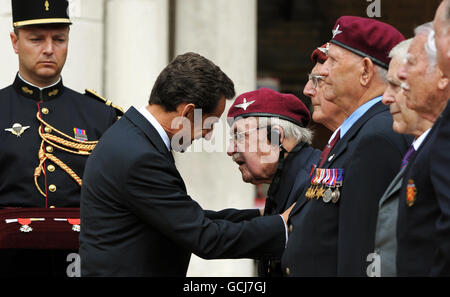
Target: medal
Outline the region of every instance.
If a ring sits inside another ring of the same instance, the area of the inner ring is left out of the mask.
[[[340,192],[338,188],[336,188],[332,194],[332,201],[334,204],[338,202],[340,197]]]
[[[68,218],[69,219],[61,218],[54,218],[55,221],[66,221],[70,224],[72,225],[72,231],[76,232],[80,232],[80,219]]]
[[[339,187],[341,187],[343,183],[343,169],[336,169],[336,178],[335,183],[336,187],[332,194],[332,201],[333,203],[337,203],[338,202],[340,198],[340,194]]]
[[[333,193],[331,189],[332,188],[327,188],[327,189],[324,194],[323,199],[323,200],[325,203],[329,203],[332,199],[332,193]]]
[[[34,228],[30,227],[31,222],[36,221],[45,221],[45,219],[43,218],[19,218],[15,219],[5,219],[5,222],[8,223],[19,223],[21,226],[19,230],[22,232],[27,233],[28,233],[34,230],[32,229]]]

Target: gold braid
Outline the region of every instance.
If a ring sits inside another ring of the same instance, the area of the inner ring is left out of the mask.
[[[40,162],[34,173],[35,184],[39,192],[46,198],[46,195],[39,186],[38,182],[38,178],[44,170],[43,164],[48,159],[52,161],[69,175],[80,187],[82,184],[82,179],[68,166],[58,158],[52,154],[46,153],[44,150],[44,141],[55,147],[67,152],[82,155],[89,155],[95,147],[98,141],[83,141],[73,138],[50,125],[41,118],[39,112],[37,114],[37,118],[41,123],[69,140],[64,139],[55,135],[48,133],[43,133],[41,127],[38,128],[39,135],[41,136],[42,140],[38,154]]]

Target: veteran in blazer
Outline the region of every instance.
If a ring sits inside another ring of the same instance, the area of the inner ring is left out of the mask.
[[[384,75],[389,63],[388,53],[398,43],[404,39],[402,35],[390,25],[371,19],[347,16],[338,19],[332,31],[333,35],[328,50],[328,57],[319,73],[323,78],[323,90],[325,99],[331,101],[341,108],[347,117],[333,136],[328,146],[323,150],[320,162],[311,177],[311,186],[299,199],[292,212],[289,221],[293,226],[282,261],[286,275],[295,276],[366,276],[366,257],[373,252],[377,212],[379,199],[398,170],[398,165],[411,141],[392,131],[392,117],[387,108],[380,101],[386,87]]]
[[[383,96],[382,102],[389,107],[394,120],[393,125],[394,131],[401,134],[406,134],[413,135],[415,139],[413,144],[403,158],[402,162],[399,167],[400,170],[386,190],[380,200],[375,238],[375,242],[374,261],[368,267],[368,273],[374,276],[396,276],[397,234],[396,229],[399,198],[404,173],[410,157],[419,146],[424,134],[434,123],[421,117],[418,113],[408,108],[406,104],[404,93],[401,88],[401,82],[397,76],[398,71],[407,57],[408,49],[413,39],[409,39],[400,43],[392,49],[389,55],[391,59],[387,76],[388,86]],[[379,270],[377,263],[379,263]]]
[[[205,259],[280,256],[286,244],[286,230],[285,221],[288,213],[281,215],[255,217],[255,212],[223,211],[220,215],[229,220],[217,219],[211,220],[197,202],[187,194],[185,185],[176,167],[171,150],[184,151],[195,138],[210,137],[215,123],[224,111],[226,98],[232,98],[235,94],[233,82],[212,62],[195,53],[186,53],[175,58],[159,75],[152,90],[148,106],[140,109],[130,108],[121,119],[105,133],[87,163],[81,201],[81,228],[80,240],[81,276],[185,276],[192,252]],[[202,110],[201,126],[194,124],[194,112],[196,108]],[[241,221],[247,215],[251,220]]]
[[[254,184],[260,184],[265,183],[270,184],[263,214],[267,216],[282,213],[296,201],[296,193],[303,190],[309,181],[309,174],[313,165],[317,162],[321,152],[311,147],[312,132],[308,127],[311,117],[309,111],[300,99],[291,94],[286,94],[265,88],[256,90],[239,95],[229,109],[228,118],[233,137],[229,144],[227,153],[238,165],[244,181]],[[259,276],[282,276],[280,257],[261,258],[258,264]]]
[[[445,206],[447,202],[445,195],[437,195],[437,192],[442,190],[442,182],[434,172],[447,169],[448,173],[448,163],[432,164],[434,157],[432,153],[435,148],[439,128],[442,124],[441,114],[445,108],[449,93],[449,78],[443,74],[437,65],[435,43],[434,38],[435,34],[432,23],[427,23],[415,28],[415,36],[409,49],[406,61],[398,73],[398,77],[402,80],[402,87],[405,94],[407,106],[416,111],[421,117],[434,122],[434,126],[423,134],[421,147],[415,147],[415,152],[411,157],[405,171],[400,195],[397,228],[398,249],[397,254],[397,271],[399,276],[450,276],[450,261],[446,258],[448,239],[444,236],[449,230],[446,223]],[[445,148],[444,142],[439,150]]]

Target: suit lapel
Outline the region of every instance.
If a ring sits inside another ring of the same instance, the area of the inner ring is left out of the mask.
[[[335,147],[331,150],[330,155],[331,159],[330,161],[330,157],[325,163],[323,167],[330,168],[333,162],[341,156],[346,150],[349,142],[356,136],[358,132],[367,121],[374,116],[379,113],[386,111],[389,108],[382,103],[383,102],[378,102],[363,114],[352,126],[346,133],[343,138],[338,141]]]
[[[145,117],[138,111],[133,107],[129,107],[131,108],[123,115],[138,127],[142,131],[157,150],[163,154],[165,153],[174,164],[174,159],[172,154],[167,148],[164,142],[161,137],[157,131]]]
[[[380,200],[379,205],[381,205],[396,193],[401,190],[403,176],[406,169],[406,167],[405,167],[401,169],[387,188],[385,192]]]

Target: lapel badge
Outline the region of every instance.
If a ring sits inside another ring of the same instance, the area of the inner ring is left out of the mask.
[[[330,162],[334,159],[335,155],[336,154],[332,154],[328,159],[328,162]]]
[[[18,137],[20,137],[23,132],[29,128],[31,127],[29,126],[22,126],[22,125],[18,123],[14,123],[16,124],[13,124],[12,128],[9,128],[5,129],[5,131],[10,132]]]
[[[412,179],[409,179],[406,190],[406,202],[409,207],[412,207],[414,204],[416,200],[417,189]]]
[[[72,129],[74,130],[74,134],[75,138],[76,139],[80,141],[87,141],[88,139],[86,133],[86,131],[82,129],[76,128]]]

